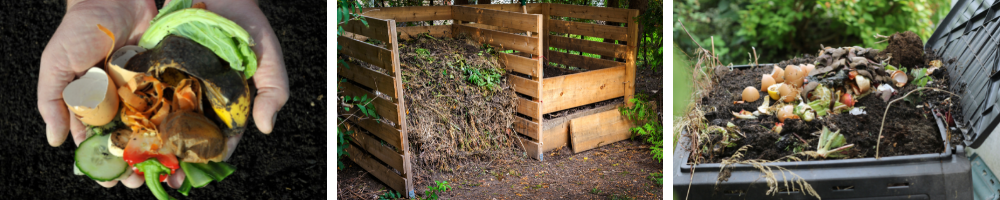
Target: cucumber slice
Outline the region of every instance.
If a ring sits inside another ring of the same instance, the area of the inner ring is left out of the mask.
[[[128,170],[128,164],[120,157],[116,157],[109,152],[107,144],[109,140],[110,134],[102,135],[95,135],[82,142],[76,151],[74,157],[76,165],[80,171],[92,179],[99,181],[109,181],[118,178]]]

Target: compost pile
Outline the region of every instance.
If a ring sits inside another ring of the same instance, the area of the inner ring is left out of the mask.
[[[503,69],[498,62],[493,49],[461,36],[454,38],[436,38],[422,33],[414,39],[401,42],[399,49],[407,115],[408,134],[415,166],[421,166],[426,169],[452,169],[464,162],[511,158],[515,152],[525,152],[512,150],[517,138],[512,128],[516,111],[515,93],[508,83]]]
[[[704,90],[694,110],[688,116],[692,122],[686,130],[695,134],[686,135],[693,140],[691,162],[704,163],[717,163],[740,156],[739,160],[759,159],[774,160],[792,156],[804,160],[815,160],[875,157],[877,145],[880,157],[944,152],[943,140],[948,140],[955,144],[960,141],[961,133],[942,137],[935,120],[936,114],[949,126],[954,126],[954,119],[960,119],[959,97],[951,94],[947,72],[933,54],[924,55],[920,38],[910,32],[892,35],[886,51],[860,47],[822,48],[817,57],[807,55],[773,65],[763,65],[745,69],[730,70],[726,67],[716,67],[710,73],[712,85]],[[881,141],[878,141],[883,116],[886,116]],[[921,52],[916,59],[900,59],[914,56],[914,52]],[[747,146],[746,151],[734,156],[740,148]],[[889,102],[898,99],[885,114]],[[922,87],[927,87],[904,97],[908,93]]]

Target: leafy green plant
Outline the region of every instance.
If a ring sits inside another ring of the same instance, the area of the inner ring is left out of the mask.
[[[663,156],[663,133],[662,122],[653,105],[647,102],[648,96],[643,94],[638,94],[633,98],[628,100],[634,104],[632,107],[620,107],[619,112],[628,119],[632,121],[635,127],[630,128],[630,131],[634,133],[632,137],[643,137],[651,144],[650,153],[655,160],[662,162]]]
[[[381,200],[389,200],[403,198],[403,196],[397,192],[393,191],[389,191],[381,195],[380,195],[378,199]]]
[[[910,83],[921,87],[925,87],[929,82],[933,80],[933,78],[932,77],[927,75],[927,69],[925,68],[920,68],[918,69],[912,70],[911,73],[914,77],[913,81]]]
[[[825,158],[829,157],[834,158],[845,157],[846,155],[840,153],[851,148],[855,145],[853,144],[844,145],[846,141],[843,135],[838,132],[840,131],[832,132],[824,125],[817,146],[817,151],[813,152],[803,152],[813,157],[820,157]]]
[[[438,193],[439,192],[444,192],[450,189],[452,189],[451,188],[450,184],[446,181],[435,181],[436,185],[432,186],[428,186],[428,190],[424,192],[426,194],[425,195],[424,199],[431,200],[435,200],[439,198]]]
[[[656,173],[650,173],[650,176],[647,178],[650,180],[658,184],[658,185],[662,185],[663,183],[663,174],[658,172]]]
[[[592,194],[599,194],[603,192],[596,187],[595,187],[591,189],[590,192]]]
[[[500,69],[489,68],[483,69],[478,68],[466,67],[464,70],[466,74],[466,80],[476,85],[476,86],[485,87],[490,90],[493,90],[494,86],[500,81],[504,71]]]
[[[349,111],[356,106],[360,112],[360,116],[353,116],[357,113],[351,112],[342,114],[337,117],[338,120],[337,129],[338,144],[337,149],[337,158],[338,169],[344,167],[344,165],[339,158],[342,156],[349,156],[349,154],[346,150],[350,145],[348,137],[349,137],[356,132],[354,130],[350,130],[350,126],[346,124],[347,119],[353,117],[364,119],[365,118],[377,119],[380,118],[372,104],[374,97],[370,99],[367,95],[357,96],[352,96],[343,94],[342,88],[338,87],[338,105],[337,109],[344,109],[344,111]],[[339,79],[338,84],[346,82],[346,79]]]

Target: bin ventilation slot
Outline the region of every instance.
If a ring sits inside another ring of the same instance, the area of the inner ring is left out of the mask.
[[[852,185],[848,185],[846,186],[836,186],[832,187],[832,190],[836,192],[851,191],[853,191],[855,187]]]
[[[726,195],[741,196],[746,194],[746,191],[744,190],[727,190],[723,192]]]
[[[794,188],[790,189],[785,187],[779,187],[779,194],[786,195],[799,194],[801,190],[800,188]]]
[[[888,184],[887,189],[904,189],[909,188],[910,184],[911,183],[905,182],[903,183],[896,183]]]

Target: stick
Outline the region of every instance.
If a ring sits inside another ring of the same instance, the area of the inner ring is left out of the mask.
[[[877,137],[876,155],[875,159],[880,159],[879,154],[880,142],[882,137],[882,133],[884,128],[884,124],[886,117],[888,111],[892,104],[900,100],[905,98],[911,94],[917,91],[928,89],[941,92],[945,92],[946,93],[957,97],[958,95],[955,94],[951,92],[935,88],[927,87],[921,87],[916,89],[915,89],[907,93],[903,96],[892,101],[888,103],[886,109],[884,112],[882,120],[878,138]]]

